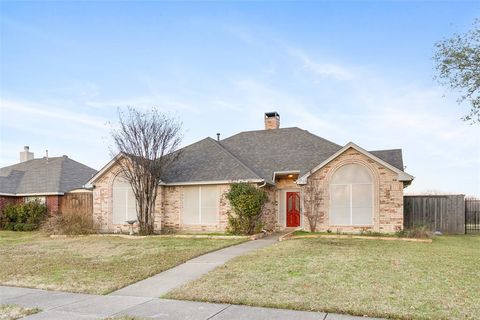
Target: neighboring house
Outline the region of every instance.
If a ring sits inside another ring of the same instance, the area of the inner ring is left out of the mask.
[[[66,156],[58,157],[47,157],[35,159],[33,153],[28,151],[30,147],[26,146],[23,152],[20,152],[20,163],[6,167],[0,168],[0,211],[7,203],[19,203],[36,200],[36,199],[45,204],[49,213],[53,213],[58,212],[60,202],[63,195],[68,192],[83,188],[86,183],[98,171],[71,159]]]
[[[343,147],[299,128],[279,128],[280,116],[275,112],[265,114],[265,130],[242,132],[222,140],[206,138],[181,149],[181,157],[164,175],[158,193],[155,216],[155,229],[159,231],[167,229],[205,231],[224,231],[227,225],[227,213],[231,209],[223,194],[229,190],[231,183],[241,181],[256,184],[268,193],[268,201],[264,208],[263,221],[266,230],[276,230],[291,227],[309,228],[305,214],[311,206],[305,205],[304,198],[306,190],[314,190],[318,202],[314,210],[319,217],[318,226],[320,230],[344,231],[369,230],[380,232],[393,232],[403,227],[403,190],[414,178],[404,171],[401,149],[374,151],[367,151],[351,142]],[[129,183],[122,178],[114,158],[88,182],[93,186],[93,210],[94,220],[103,232],[118,232],[127,230],[126,220],[136,219],[135,197]]]

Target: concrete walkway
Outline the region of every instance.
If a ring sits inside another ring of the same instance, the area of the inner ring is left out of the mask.
[[[317,312],[308,312],[243,306],[224,304],[218,304],[143,297],[106,295],[105,296],[69,293],[26,288],[0,286],[0,304],[12,304],[27,307],[39,307],[41,312],[24,318],[24,319],[75,320],[104,319],[108,317],[131,316],[148,319],[195,320],[238,320],[242,319],[255,320],[285,320],[289,319],[302,320],[368,320],[373,318],[357,317]]]
[[[271,245],[278,241],[279,234],[275,234],[256,240],[247,242],[222,249],[206,254],[190,260],[178,266],[113,292],[109,295],[144,297],[157,298],[177,287],[199,278],[213,269],[225,263],[229,260],[233,258],[263,247]]]
[[[173,289],[198,278],[231,259],[256,249],[271,245],[278,241],[278,234],[215,251],[190,260],[185,263],[107,295],[94,295],[70,293],[27,288],[0,286],[0,304],[12,304],[27,307],[37,307],[43,311],[24,318],[26,319],[76,320],[97,319],[104,319],[108,317],[125,315],[148,319],[156,319],[219,320],[223,319],[276,320],[290,319],[307,320],[337,320],[372,319],[368,318],[317,312],[310,312],[220,304],[162,299],[158,297]]]

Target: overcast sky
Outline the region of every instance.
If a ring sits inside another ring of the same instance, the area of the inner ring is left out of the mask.
[[[29,145],[36,157],[43,156],[48,148],[50,156],[66,155],[96,169],[100,168],[110,159],[108,123],[117,121],[116,108],[129,105],[141,108],[155,106],[176,116],[183,122],[185,145],[219,132],[226,137],[245,130],[263,129],[263,112],[276,110],[281,114],[281,127],[297,126],[342,145],[352,141],[368,150],[402,148],[407,172],[417,177],[406,192],[420,192],[430,190],[480,195],[480,125],[472,126],[459,120],[468,108],[455,103],[458,95],[439,86],[433,81],[433,43],[456,32],[464,32],[469,29],[475,17],[480,17],[480,4],[476,2],[399,2],[251,3],[210,3],[116,2],[2,2],[0,6],[1,65],[0,166],[15,164],[24,145]]]

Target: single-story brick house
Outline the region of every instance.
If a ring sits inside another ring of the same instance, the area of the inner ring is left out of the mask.
[[[20,152],[20,163],[5,167],[0,168],[0,212],[6,204],[13,203],[20,203],[37,200],[46,205],[48,213],[57,213],[62,196],[66,193],[83,188],[85,184],[98,171],[65,156],[58,157],[45,157],[35,159],[33,153],[29,151],[29,147],[25,146],[24,151]],[[81,190],[85,193],[89,190]]]
[[[343,231],[370,230],[380,232],[393,232],[403,227],[403,190],[414,178],[404,171],[401,149],[368,151],[350,142],[343,147],[299,128],[279,128],[280,118],[277,112],[265,113],[265,130],[242,132],[222,140],[206,138],[183,148],[179,159],[163,177],[158,193],[155,216],[155,229],[159,232],[166,229],[201,231],[224,231],[227,225],[227,212],[231,209],[224,195],[229,189],[231,183],[241,181],[252,183],[268,192],[268,201],[264,208],[263,221],[266,230],[276,230],[292,227],[309,228],[306,214],[311,206],[306,205],[304,199],[313,189],[317,200],[314,211],[319,217],[317,228],[321,230]],[[125,220],[136,220],[135,198],[129,183],[122,178],[115,158],[114,158],[88,182],[93,186],[93,210],[94,220],[102,232],[121,232],[129,230]]]

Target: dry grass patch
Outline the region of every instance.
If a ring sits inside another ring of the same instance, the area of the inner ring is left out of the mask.
[[[199,255],[244,241],[240,239],[190,239],[159,237],[136,239],[127,239],[119,237],[99,237],[91,236],[83,237],[51,238],[38,232],[28,233],[0,231],[0,284],[6,285],[31,287],[45,289],[98,294],[105,294],[173,267]]]
[[[352,239],[295,239],[282,242],[235,259],[197,280],[167,294],[169,298],[283,308],[340,313],[397,319],[477,319],[480,314],[480,281],[479,274],[480,236],[446,236],[435,239],[433,243],[399,242]]]
[[[0,305],[0,320],[13,320],[22,318],[26,316],[40,312],[40,309],[36,308],[24,308],[17,305]]]

